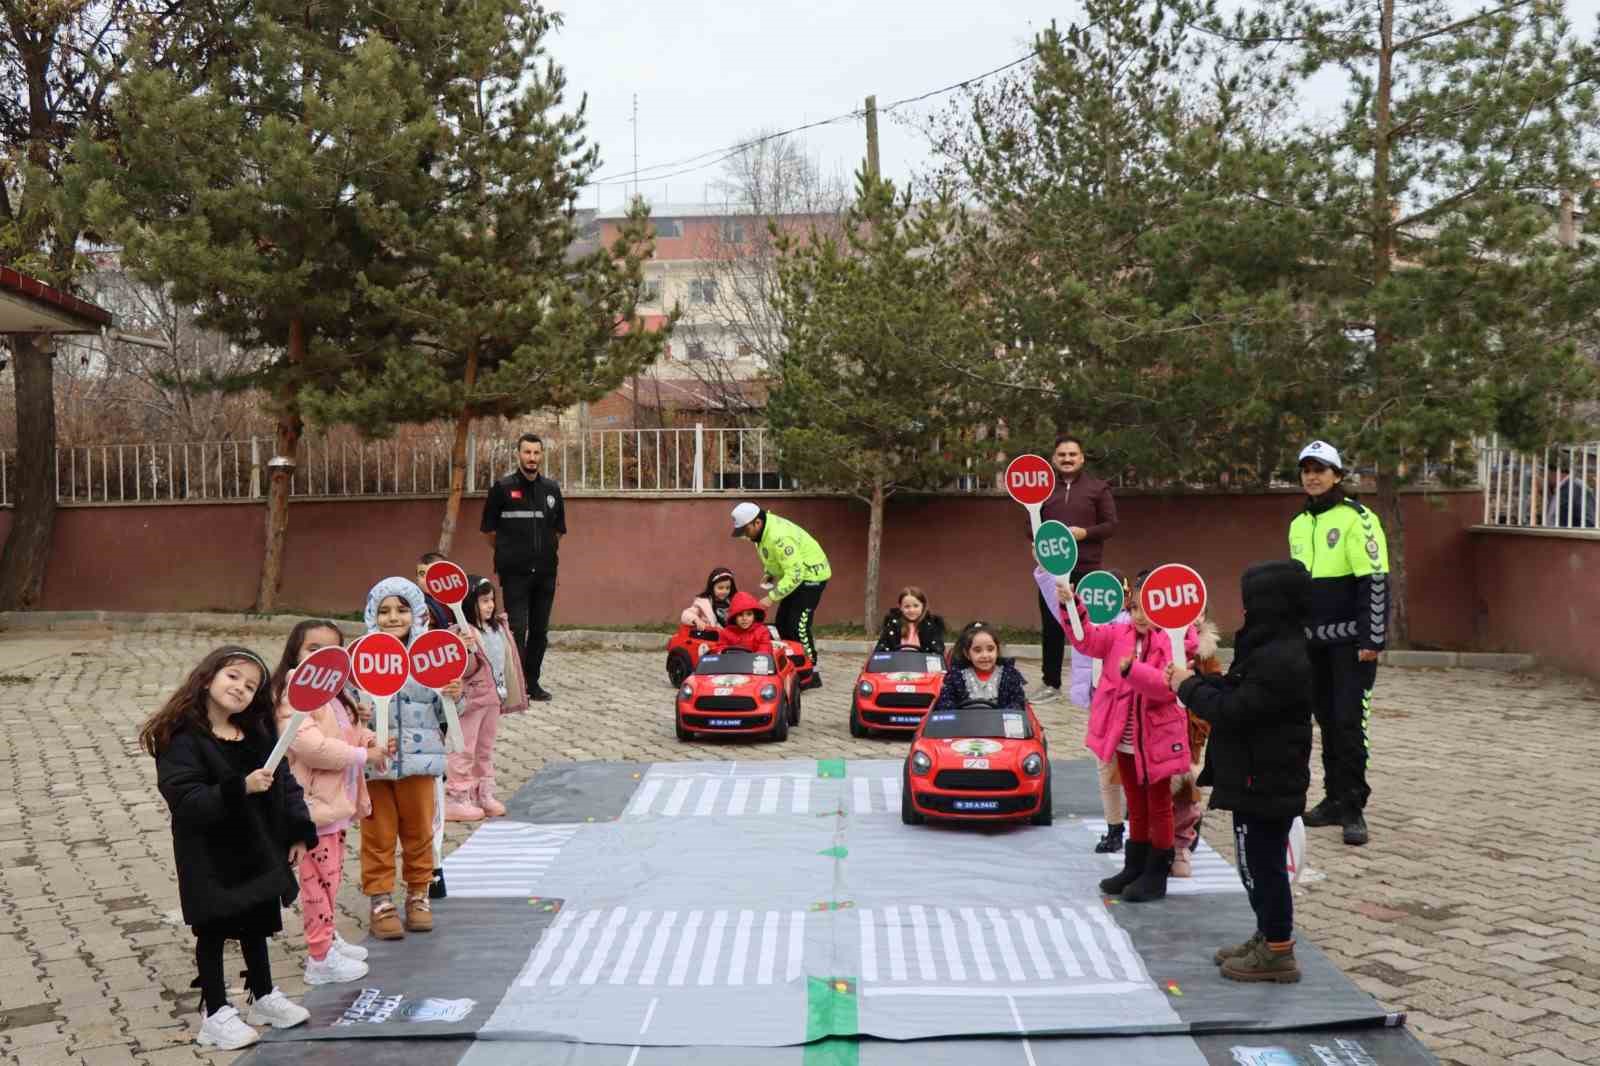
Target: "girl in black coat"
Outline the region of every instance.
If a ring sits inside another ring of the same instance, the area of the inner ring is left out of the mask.
[[[874,650],[878,652],[893,652],[906,647],[930,654],[943,655],[945,650],[945,623],[941,617],[929,611],[927,596],[920,587],[908,586],[899,593],[896,606],[886,613],[879,639]]]
[[[305,851],[316,843],[316,828],[285,759],[271,773],[263,767],[277,739],[267,666],[254,652],[231,645],[209,653],[165,705],[145,722],[140,734],[140,746],[157,760],[158,788],[169,806],[182,915],[196,936],[197,986],[202,994],[202,1025],[196,1040],[203,1046],[235,1049],[259,1038],[251,1024],[283,1028],[302,1023],[309,1015],[274,987],[267,955],[267,936],[282,930],[280,907],[292,904],[299,890],[294,871]],[[223,944],[238,939],[246,963],[249,1004],[244,1021],[228,1002],[223,969]]]
[[[960,709],[969,701],[986,701],[1000,708],[1020,708],[1026,706],[1025,679],[1012,660],[1001,658],[1001,647],[998,636],[986,622],[975,621],[963,629],[933,709],[938,710]]]
[[[1257,918],[1257,931],[1247,942],[1215,954],[1224,976],[1238,981],[1298,982],[1300,974],[1294,957],[1292,895],[1286,865],[1287,842],[1294,819],[1302,814],[1310,781],[1311,723],[1311,674],[1303,627],[1310,596],[1310,576],[1300,562],[1286,561],[1253,565],[1241,578],[1245,625],[1236,636],[1233,664],[1225,676],[1196,676],[1180,665],[1169,666],[1168,681],[1191,712],[1212,726],[1199,786],[1212,785],[1211,808],[1232,811],[1240,873]]]

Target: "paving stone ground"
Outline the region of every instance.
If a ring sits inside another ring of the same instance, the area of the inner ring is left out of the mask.
[[[1333,829],[1311,832],[1310,864],[1326,878],[1297,890],[1299,928],[1387,1007],[1409,1011],[1411,1023],[1444,1062],[1466,1065],[1600,1063],[1600,820],[1592,816],[1600,687],[1566,678],[1481,672],[1383,670],[1374,702],[1373,841],[1366,849],[1344,848]],[[167,1066],[232,1057],[200,1054],[191,1042],[197,1007],[190,935],[177,918],[167,811],[154,786],[154,763],[135,749],[136,725],[221,636],[201,633],[137,634],[106,632],[0,635],[0,1063]],[[546,674],[558,701],[503,721],[497,751],[503,792],[511,793],[548,760],[639,760],[882,757],[896,745],[851,739],[845,727],[846,688],[859,665],[852,656],[823,656],[828,687],[806,696],[804,725],[784,745],[681,744],[672,737],[669,690],[659,654],[555,651]],[[271,948],[275,977],[291,997],[304,992],[299,918],[291,915]],[[353,854],[340,901],[342,933],[353,941],[363,936]],[[1085,713],[1061,703],[1039,708],[1046,725],[1057,737],[1081,737]],[[1207,818],[1207,840],[1231,856],[1226,818]],[[279,650],[269,638],[240,638],[274,662]],[[1057,743],[1055,757],[1083,757],[1073,743]],[[468,832],[452,825],[450,848]]]

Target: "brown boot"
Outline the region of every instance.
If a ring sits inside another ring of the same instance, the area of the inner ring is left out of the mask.
[[[1302,978],[1291,943],[1286,950],[1275,950],[1263,939],[1255,944],[1248,952],[1230,957],[1221,964],[1221,975],[1231,980],[1250,982],[1296,983]]]
[[[398,912],[391,900],[384,899],[372,905],[369,921],[369,930],[374,939],[387,940],[404,939],[405,933]]]
[[[1218,949],[1214,955],[1214,963],[1220,967],[1230,958],[1247,954],[1253,951],[1256,945],[1264,939],[1260,932],[1256,932],[1246,941]]]
[[[434,927],[430,904],[425,893],[419,896],[408,896],[406,902],[404,927],[408,932],[431,932]]]

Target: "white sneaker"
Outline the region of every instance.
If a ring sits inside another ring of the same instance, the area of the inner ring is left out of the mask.
[[[251,1002],[245,1016],[247,1021],[253,1025],[267,1025],[280,1029],[293,1027],[303,1023],[309,1018],[309,1011],[288,999],[276,986],[269,994]]]
[[[238,1050],[256,1043],[259,1039],[259,1033],[241,1018],[235,1007],[228,1005],[203,1019],[197,1037],[197,1043],[204,1047],[213,1047],[223,1050]]]
[[[1055,702],[1062,699],[1062,692],[1060,688],[1046,685],[1041,685],[1030,694],[1031,702],[1037,704]]]
[[[341,936],[336,933],[333,941],[332,952],[357,961],[366,961],[369,953],[367,948],[347,942]]]
[[[360,979],[368,973],[369,968],[367,963],[341,954],[337,951],[330,949],[328,953],[322,960],[308,959],[305,966],[304,979],[308,985],[317,985],[348,982]]]

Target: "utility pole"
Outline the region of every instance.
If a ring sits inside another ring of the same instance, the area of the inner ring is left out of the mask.
[[[638,177],[639,164],[638,153],[638,102],[637,93],[634,93],[632,102],[633,161],[634,199],[637,200],[639,196]]]
[[[875,95],[868,95],[865,102],[867,150],[866,165],[868,175],[875,181],[880,177],[879,155],[879,144],[876,99]]]

